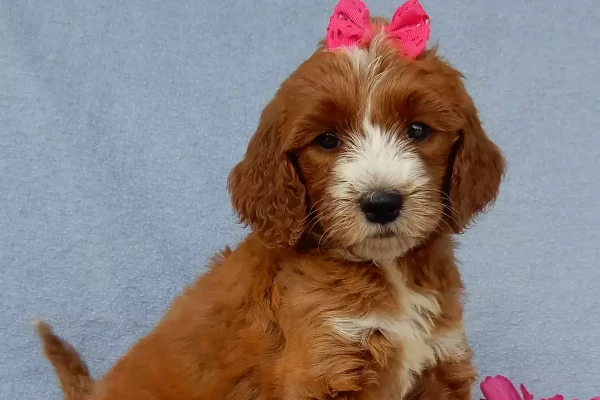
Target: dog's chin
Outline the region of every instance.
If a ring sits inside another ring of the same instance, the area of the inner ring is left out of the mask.
[[[417,246],[421,242],[418,238],[407,236],[401,236],[391,233],[378,233],[377,235],[371,236],[365,239],[350,249],[350,253],[357,258],[372,261],[376,263],[388,263],[399,257],[405,255],[408,251]]]

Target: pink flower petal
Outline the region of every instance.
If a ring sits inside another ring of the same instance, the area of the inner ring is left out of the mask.
[[[480,385],[481,390],[485,398],[481,400],[534,400],[533,395],[529,393],[525,386],[521,383],[520,387],[523,397],[520,396],[513,383],[507,378],[501,375],[499,375],[492,377],[490,376],[486,377]],[[543,398],[539,400],[564,400],[563,396],[558,394],[550,398]],[[596,396],[589,400],[600,400],[600,396]]]
[[[521,383],[520,388],[523,395],[523,399],[526,400],[534,400],[534,399],[533,395],[529,393],[523,383],[522,385]]]
[[[510,380],[503,376],[499,375],[494,377],[487,377],[480,385],[481,390],[484,395],[486,400],[523,400]],[[532,400],[533,396],[529,398],[524,400]]]

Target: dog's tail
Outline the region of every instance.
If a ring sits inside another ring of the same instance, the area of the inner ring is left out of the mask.
[[[42,342],[42,348],[45,356],[50,362],[54,368],[58,378],[60,386],[63,392],[64,400],[82,400],[91,389],[93,382],[87,366],[73,346],[63,340],[55,334],[49,324],[43,321],[36,321],[34,326]]]

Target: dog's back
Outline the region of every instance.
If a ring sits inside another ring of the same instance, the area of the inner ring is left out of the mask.
[[[63,340],[54,333],[49,325],[43,321],[36,321],[35,328],[42,342],[42,346],[45,357],[49,360],[55,370],[62,390],[64,394],[64,400],[83,400],[85,396],[91,389],[93,382],[87,366],[73,346]]]

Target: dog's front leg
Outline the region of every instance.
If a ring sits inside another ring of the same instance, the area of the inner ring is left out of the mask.
[[[441,362],[433,368],[425,372],[417,385],[406,400],[472,400],[472,389],[476,379],[476,373],[471,360],[470,351],[469,354],[459,359],[450,360]]]
[[[326,329],[315,328],[314,330],[300,328],[288,338],[277,368],[278,382],[282,400],[379,400],[381,390],[380,385],[381,373],[388,361],[390,343],[381,335],[374,333],[364,340],[358,342],[350,341]]]
[[[446,388],[449,400],[471,400],[472,396],[472,389],[476,379],[476,372],[472,363],[470,351],[468,355],[458,360],[444,362],[438,365],[436,374],[441,382]]]

